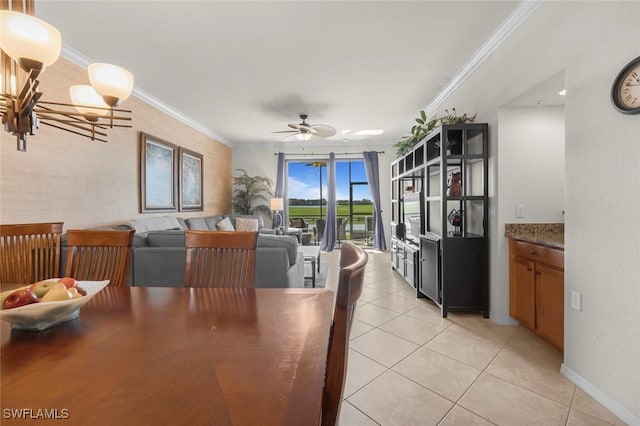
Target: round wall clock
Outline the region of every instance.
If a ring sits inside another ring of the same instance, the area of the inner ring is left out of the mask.
[[[617,110],[623,113],[632,114],[636,114],[640,113],[640,57],[637,57],[624,67],[615,80],[613,85],[611,94],[613,103]]]

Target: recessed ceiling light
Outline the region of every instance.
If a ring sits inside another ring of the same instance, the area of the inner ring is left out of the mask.
[[[379,135],[383,133],[384,132],[383,130],[373,129],[369,129],[365,130],[361,130],[353,134],[356,136],[366,136]]]
[[[566,94],[566,89],[562,89],[562,90],[558,92],[558,95],[563,96],[567,95]]]

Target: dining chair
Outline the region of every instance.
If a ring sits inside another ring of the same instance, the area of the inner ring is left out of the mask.
[[[362,292],[365,267],[368,261],[368,255],[363,249],[350,242],[345,241],[341,247],[340,262],[340,270],[328,351],[325,382],[323,393],[321,426],[332,426],[336,424],[342,401],[347,367],[350,334],[357,302]]]
[[[129,285],[134,230],[68,230],[67,235],[67,258],[65,274],[78,280],[88,280],[92,281],[109,280],[109,286],[124,286]]]
[[[49,278],[59,277],[60,261],[60,250],[63,222],[55,222],[51,223],[13,224],[0,225],[0,283],[29,284]]]
[[[186,258],[185,275],[185,287],[245,288],[255,288],[255,273],[257,232],[195,231],[185,231]]]

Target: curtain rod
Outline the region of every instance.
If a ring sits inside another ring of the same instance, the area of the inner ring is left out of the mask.
[[[286,157],[288,155],[301,156],[319,156],[328,155],[331,153],[284,153]],[[361,152],[347,152],[337,153],[336,151],[335,155],[359,155],[363,153]],[[379,154],[383,154],[386,152],[384,151],[375,151]],[[275,151],[274,155],[278,155],[280,153]]]

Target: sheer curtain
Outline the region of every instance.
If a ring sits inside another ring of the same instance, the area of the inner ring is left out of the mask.
[[[328,199],[327,211],[325,219],[325,230],[321,242],[320,248],[324,251],[332,251],[335,247],[337,231],[336,220],[336,179],[335,158],[335,154],[332,152],[329,157],[329,161],[327,169],[327,201]]]
[[[282,198],[284,202],[284,194],[285,172],[285,153],[279,152],[277,159],[277,171],[275,187],[274,198]],[[282,212],[282,227],[286,230],[288,222],[288,218],[287,217],[285,208]]]
[[[371,151],[367,152],[363,152],[366,173],[371,193],[374,210],[373,217],[374,223],[373,246],[374,249],[385,250],[387,249],[382,218],[381,202],[380,191],[378,155],[376,151]]]

